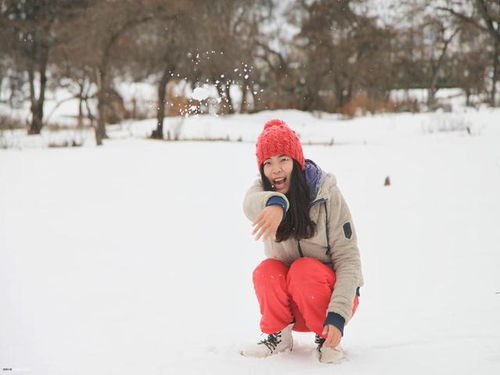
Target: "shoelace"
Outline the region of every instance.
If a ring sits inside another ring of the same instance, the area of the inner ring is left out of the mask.
[[[317,350],[320,350],[324,343],[326,339],[324,338],[323,338],[317,334],[315,336],[315,344],[318,344]]]
[[[264,344],[271,352],[272,353],[281,342],[281,331],[279,331],[279,332],[271,334],[268,335],[267,339],[260,341],[259,344]]]

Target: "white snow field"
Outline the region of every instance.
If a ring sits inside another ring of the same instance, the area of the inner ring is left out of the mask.
[[[2,372],[50,375],[224,374],[406,374],[500,374],[500,111],[483,110],[471,113],[375,116],[340,122],[334,116],[319,118],[292,110],[221,118],[200,116],[186,120],[186,131],[201,137],[228,134],[230,139],[244,142],[161,142],[134,137],[106,140],[104,147],[0,149],[0,366]],[[252,270],[263,258],[262,244],[251,237],[251,225],[242,213],[242,197],[257,174],[253,143],[265,120],[275,117],[283,118],[303,135],[305,155],[336,175],[354,216],[365,275],[359,310],[345,330],[343,344],[348,356],[340,365],[319,364],[314,357],[313,334],[295,334],[295,351],[260,360],[241,357],[238,350],[245,344],[260,340],[258,307],[251,281]],[[131,124],[129,134],[148,133],[152,122]],[[333,136],[335,145],[307,145],[308,141],[329,143]],[[383,187],[385,176],[390,176],[391,186]]]

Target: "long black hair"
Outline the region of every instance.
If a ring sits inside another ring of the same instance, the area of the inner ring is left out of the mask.
[[[291,180],[289,189],[286,195],[290,205],[284,219],[278,227],[276,235],[276,242],[284,241],[292,237],[298,240],[309,238],[315,234],[316,230],[316,224],[311,220],[309,215],[310,203],[310,194],[309,187],[305,179],[304,173],[301,169],[300,164],[293,158],[293,167],[291,175]],[[271,183],[264,173],[264,168],[261,164],[260,171],[263,186],[265,191],[274,191],[273,187]]]

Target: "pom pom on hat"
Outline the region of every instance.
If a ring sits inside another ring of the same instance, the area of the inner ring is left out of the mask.
[[[262,129],[268,129],[274,126],[288,126],[285,121],[278,119],[273,119],[268,121],[264,124],[264,128]]]
[[[264,127],[257,140],[256,147],[256,153],[258,165],[259,168],[265,160],[273,156],[283,154],[291,157],[298,162],[303,171],[305,164],[302,148],[299,137],[297,135],[283,120],[277,119],[272,119],[264,124]]]

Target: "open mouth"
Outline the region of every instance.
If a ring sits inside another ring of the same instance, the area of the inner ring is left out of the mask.
[[[283,177],[279,178],[273,179],[273,184],[276,190],[281,190],[285,187],[286,183],[286,177]]]

